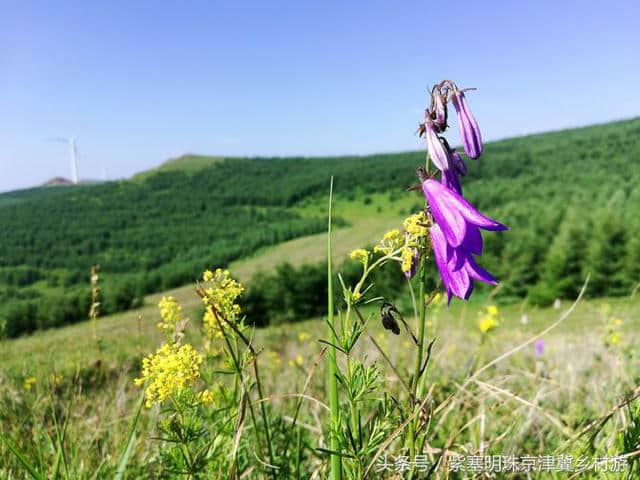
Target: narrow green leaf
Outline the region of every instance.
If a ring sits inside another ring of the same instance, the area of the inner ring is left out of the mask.
[[[114,480],[122,480],[136,439],[135,431],[140,415],[144,402],[144,388],[141,394],[137,411],[130,427],[127,444],[120,458],[118,468],[114,477]]]
[[[27,471],[33,479],[40,480],[46,480],[44,476],[40,475],[35,468],[25,457],[13,443],[4,434],[0,433],[0,437],[4,442],[7,447],[11,452],[18,460]]]

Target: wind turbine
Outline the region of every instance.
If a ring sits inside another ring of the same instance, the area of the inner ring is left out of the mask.
[[[78,182],[77,150],[77,137],[73,136],[69,137],[58,137],[50,139],[51,141],[64,143],[68,144],[70,156],[70,164],[71,180],[73,184],[77,184]]]

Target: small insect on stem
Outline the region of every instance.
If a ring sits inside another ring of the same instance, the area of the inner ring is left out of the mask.
[[[418,341],[403,317],[396,307],[391,303],[386,301],[381,304],[380,313],[383,327],[387,330],[389,330],[396,335],[400,335],[400,329],[398,321],[402,323],[416,345],[417,345]]]

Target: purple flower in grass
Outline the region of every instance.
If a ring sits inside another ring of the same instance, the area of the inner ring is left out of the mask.
[[[458,193],[444,185],[432,179],[427,179],[422,182],[422,187],[434,219],[442,231],[448,245],[455,249],[461,247],[468,252],[481,255],[483,246],[482,239],[479,229],[494,231],[508,230],[506,226],[482,214]]]
[[[450,304],[453,295],[465,300],[469,298],[473,290],[473,280],[475,280],[494,285],[498,284],[496,278],[478,265],[472,255],[463,247],[454,248],[449,245],[441,228],[437,224],[433,224],[430,229],[430,234],[432,242],[435,260]]]
[[[459,90],[455,89],[451,95],[451,100],[457,114],[460,133],[465,152],[470,158],[475,159],[481,155],[483,148],[482,137],[477,123],[468,107],[463,90]]]
[[[544,340],[542,339],[538,339],[535,343],[535,351],[537,356],[542,356],[544,352],[545,344]]]

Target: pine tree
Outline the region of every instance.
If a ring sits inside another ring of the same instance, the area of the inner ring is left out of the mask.
[[[591,232],[584,270],[585,274],[589,273],[591,277],[589,291],[591,296],[620,295],[625,293],[624,271],[626,240],[626,233],[622,214],[625,195],[620,191],[613,195],[607,205],[595,211],[592,218],[593,226]]]
[[[541,280],[548,293],[557,297],[572,298],[577,296],[584,282],[583,265],[587,241],[586,237],[588,216],[579,207],[573,206],[568,209],[556,235],[550,246],[541,269]]]

